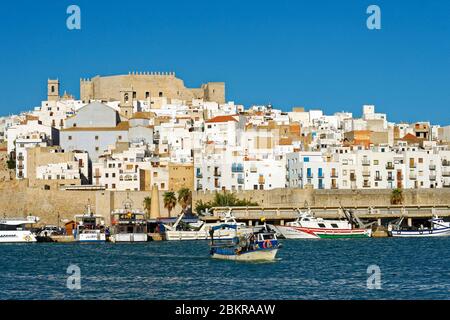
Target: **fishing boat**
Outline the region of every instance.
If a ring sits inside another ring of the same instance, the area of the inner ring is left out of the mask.
[[[173,225],[164,224],[165,232],[165,239],[170,241],[177,240],[208,240],[211,228],[218,225],[230,225],[237,226],[238,230],[245,231],[247,228],[245,223],[237,222],[235,217],[232,214],[230,209],[222,219],[220,223],[207,223],[201,220],[195,223],[183,223],[184,213],[179,216]],[[216,231],[215,235],[216,239],[231,239],[234,235],[234,230],[229,228],[221,228]],[[251,229],[247,230],[251,232]]]
[[[365,225],[349,211],[344,209],[346,220],[332,220],[314,217],[309,207],[307,211],[300,211],[297,219],[293,222],[289,222],[284,226],[277,225],[273,228],[280,233],[285,239],[312,239],[335,238],[362,238],[371,237],[372,231],[370,225]],[[361,227],[354,228],[354,224]]]
[[[450,222],[446,222],[441,218],[437,216],[432,217],[434,218],[428,220],[429,225],[425,227],[422,225],[414,227],[402,227],[401,225],[405,217],[400,218],[397,223],[389,224],[388,229],[389,234],[393,237],[437,237],[450,236]]]
[[[220,224],[211,228],[210,233],[211,240],[210,247],[210,254],[212,258],[217,259],[237,261],[244,261],[248,262],[255,261],[270,261],[274,260],[281,245],[278,240],[274,231],[272,230],[265,224],[261,227],[255,227],[254,231],[250,232],[240,232],[237,225]],[[215,232],[222,229],[232,229],[235,233],[233,239],[216,239],[214,236]]]
[[[94,215],[91,210],[91,206],[87,204],[87,209],[84,214],[75,216],[76,228],[74,236],[76,241],[81,242],[105,242],[106,238],[104,220],[102,216],[98,215]]]
[[[0,219],[0,243],[28,243],[37,241],[35,235],[30,231],[32,230],[27,229],[27,225],[31,225],[39,222],[39,218],[34,216],[29,216],[25,218],[6,218]]]
[[[142,210],[134,209],[132,203],[129,199],[123,203],[123,208],[112,211],[111,216],[111,222],[112,226],[111,235],[109,238],[110,241],[115,243],[124,242],[144,242],[148,241],[147,228],[147,222],[145,218],[145,214]]]

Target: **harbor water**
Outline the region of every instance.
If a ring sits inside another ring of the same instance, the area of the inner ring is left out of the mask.
[[[140,244],[62,244],[46,243],[1,245],[0,299],[285,299],[448,299],[450,295],[450,238],[402,239],[384,238],[386,239],[288,240],[282,241],[284,247],[279,250],[277,261],[268,263],[242,263],[209,259],[207,241],[181,242],[152,242]],[[70,290],[67,286],[68,275],[67,270],[70,265],[80,267],[80,289]],[[368,289],[368,267],[375,265],[380,268],[381,289]]]

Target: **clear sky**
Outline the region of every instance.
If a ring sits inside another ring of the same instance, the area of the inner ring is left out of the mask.
[[[450,124],[450,0],[371,1],[344,0],[276,1],[227,0],[155,1],[150,0],[106,1],[63,0],[23,1],[2,1],[0,8],[0,53],[1,87],[0,114],[16,113],[37,106],[46,96],[46,82],[48,78],[59,78],[63,89],[79,97],[79,78],[126,73],[133,71],[174,71],[188,86],[195,87],[206,81],[225,81],[227,85],[227,99],[244,105],[273,103],[274,107],[289,110],[294,106],[303,106],[308,109],[321,108],[328,114],[344,110],[360,115],[362,104],[376,104],[378,112],[386,112],[392,121],[429,121],[444,125]],[[81,31],[71,31],[66,28],[66,9],[71,3],[81,7]],[[373,3],[381,7],[382,30],[369,30],[366,26],[366,8]]]

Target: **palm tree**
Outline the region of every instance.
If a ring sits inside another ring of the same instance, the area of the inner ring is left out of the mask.
[[[177,199],[175,193],[175,192],[168,191],[163,194],[163,197],[164,207],[169,210],[168,211],[169,217],[171,216],[171,210],[175,207],[177,203]]]
[[[404,196],[403,198],[403,193],[402,189],[398,188],[397,188],[393,190],[391,196],[391,204],[395,205],[399,204],[403,204]]]
[[[188,188],[181,188],[178,192],[178,201],[181,206],[182,206],[183,210],[187,208],[188,206],[192,206],[192,193],[190,189]]]
[[[146,210],[147,216],[146,218],[148,219],[150,217],[151,205],[151,197],[145,197],[143,201],[144,209]]]

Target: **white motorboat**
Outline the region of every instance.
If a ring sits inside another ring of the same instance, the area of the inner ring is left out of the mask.
[[[164,224],[165,232],[165,239],[170,241],[177,240],[207,240],[210,236],[210,229],[218,225],[236,226],[240,232],[251,232],[252,228],[247,228],[245,223],[237,222],[235,217],[232,215],[231,210],[222,218],[220,223],[208,223],[200,220],[196,223],[186,224],[181,222],[185,215],[182,213],[178,218],[173,225],[168,225]],[[234,230],[229,228],[224,227],[215,231],[215,239],[231,239],[234,235]]]
[[[446,222],[441,218],[436,216],[429,220],[429,226],[424,227],[423,225],[416,227],[401,227],[401,224],[404,218],[403,217],[395,224],[389,224],[388,229],[391,236],[396,237],[437,237],[450,236],[450,222]]]
[[[371,237],[372,232],[371,228],[353,228],[353,227],[348,218],[345,220],[331,220],[314,217],[309,208],[306,212],[299,211],[299,216],[295,221],[289,222],[284,226],[278,225],[272,227],[286,239],[308,239],[331,238],[358,238]]]
[[[147,222],[145,218],[145,214],[142,210],[133,209],[131,201],[126,201],[124,204],[124,208],[115,210],[111,214],[111,218],[112,228],[111,232],[110,241],[115,243],[124,242],[144,242],[148,241],[147,226]]]
[[[39,218],[34,216],[29,216],[25,218],[6,218],[0,219],[0,243],[22,243],[35,242],[37,241],[35,235],[25,227],[28,225],[36,224],[39,220]]]
[[[75,233],[75,237],[76,241],[81,242],[106,242],[105,228],[103,216],[98,215],[94,215],[91,210],[91,206],[88,204],[86,213],[81,215],[76,215],[75,219],[77,226]]]

